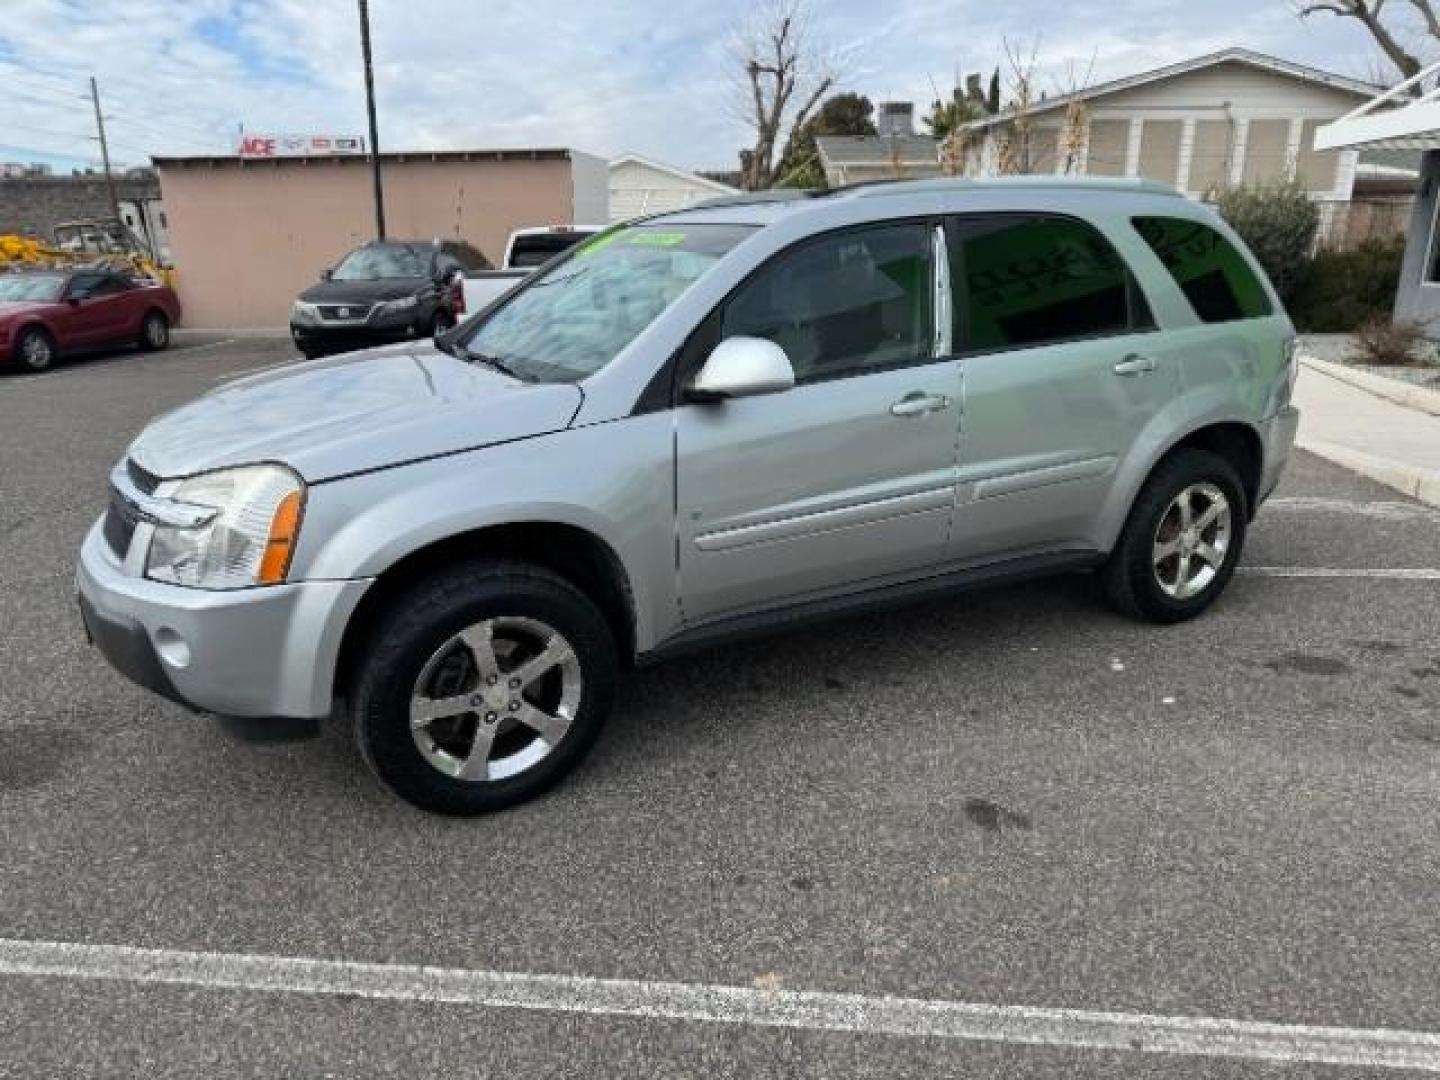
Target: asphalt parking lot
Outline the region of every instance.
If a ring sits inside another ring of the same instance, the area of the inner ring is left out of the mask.
[[[550,797],[488,820],[444,821],[407,808],[372,782],[341,723],[311,741],[255,742],[130,687],[85,646],[71,594],[74,552],[104,500],[105,473],[146,419],[237,372],[285,361],[286,343],[191,339],[164,355],[121,355],[0,383],[0,972],[0,1075],[733,1076],[1257,1077],[1394,1075],[1374,1053],[1387,1031],[1440,1032],[1440,514],[1302,454],[1251,533],[1243,573],[1208,617],[1164,630],[1128,622],[1101,607],[1084,576],[1000,589],[723,650],[635,674],[594,757]],[[1204,1018],[1349,1030],[1346,1065],[1319,1065],[1261,1033],[1224,1051]],[[140,947],[119,978],[16,974],[17,941],[94,945],[103,959]],[[933,1009],[907,1035],[883,1024],[886,997],[1004,1007],[981,1036],[956,1037]],[[1022,1006],[1142,1017],[1116,1045],[1061,1017],[1059,1045],[1030,1045]],[[387,973],[415,963],[484,974],[455,996],[374,992]],[[233,954],[282,958],[257,980],[144,978],[183,952],[222,970]],[[376,963],[353,985],[327,967],[325,993],[302,992],[306,967],[291,959]],[[1183,1054],[1151,1053],[1144,1017],[1185,1017]],[[822,992],[811,1021],[773,1027],[764,1002],[794,1003],[790,991]],[[685,988],[742,987],[756,992],[685,1013]],[[560,976],[520,1003],[496,973]],[[1440,1069],[1440,1042],[1413,1037],[1414,1063]]]

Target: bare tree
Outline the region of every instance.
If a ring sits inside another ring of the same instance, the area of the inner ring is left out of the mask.
[[[1017,43],[1013,43],[1007,38],[1002,42],[1010,72],[1008,92],[1010,96],[1008,121],[1002,130],[998,148],[997,171],[1002,175],[1020,175],[1029,173],[1032,168],[1031,134],[1033,121],[1032,111],[1036,101],[1036,72],[1040,42],[1038,35],[1030,45],[1028,53]]]
[[[1069,98],[1058,138],[1057,153],[1059,171],[1067,175],[1079,173],[1085,150],[1088,144],[1090,109],[1082,95],[1091,84],[1098,51],[1093,51],[1083,73],[1073,60],[1067,66],[1066,80],[1059,89],[1060,96]]]
[[[1406,79],[1422,70],[1423,63],[1401,37],[1408,38],[1408,27],[1401,27],[1401,18],[1392,16],[1382,19],[1387,0],[1298,0],[1294,7],[1302,19],[1318,14],[1329,14],[1358,21],[1367,31],[1385,56]],[[1417,19],[1422,35],[1440,44],[1440,21],[1432,0],[1406,0],[1413,18]]]
[[[754,131],[753,147],[741,152],[741,186],[748,191],[770,188],[781,178],[776,152],[788,130],[802,126],[840,77],[841,58],[813,34],[804,0],[763,0],[733,37],[732,48],[739,69],[745,122]]]

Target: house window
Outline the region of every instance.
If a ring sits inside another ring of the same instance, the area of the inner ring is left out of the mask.
[[[1087,156],[1087,173],[1098,176],[1125,176],[1126,170],[1130,124],[1129,120],[1093,120],[1090,125]]]
[[[1060,132],[1058,128],[1050,127],[1033,127],[1029,133],[1028,172],[1036,174],[1050,174],[1056,172]]]
[[[1226,186],[1229,180],[1234,129],[1233,122],[1226,120],[1198,120],[1195,125],[1190,171],[1187,187],[1190,192],[1202,194],[1213,189]]]
[[[1318,193],[1332,193],[1336,186],[1340,155],[1338,151],[1315,151],[1314,146],[1315,134],[1318,128],[1329,121],[1315,120],[1306,120],[1303,125],[1299,151],[1297,159],[1297,177],[1307,191]]]
[[[1183,129],[1183,120],[1145,120],[1142,127],[1139,162],[1139,174],[1146,178],[1174,185],[1178,178],[1179,155]]]
[[[1243,179],[1246,184],[1262,184],[1284,179],[1287,175],[1287,150],[1290,122],[1285,119],[1252,120],[1248,126]]]

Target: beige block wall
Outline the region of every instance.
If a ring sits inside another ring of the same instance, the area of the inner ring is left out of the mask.
[[[283,162],[162,164],[158,170],[167,213],[185,325],[193,327],[246,328],[285,327],[293,298],[350,249],[373,237],[374,219],[370,169],[364,160],[309,159]],[[523,226],[572,224],[574,197],[570,160],[557,158],[536,160],[383,162],[387,234],[396,239],[465,238],[499,265],[509,232]]]

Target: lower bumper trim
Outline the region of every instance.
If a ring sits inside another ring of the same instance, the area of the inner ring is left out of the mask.
[[[121,618],[102,616],[82,593],[77,598],[87,638],[116,670],[139,686],[194,711],[201,711],[181,696],[165,671],[144,628],[139,623]]]

